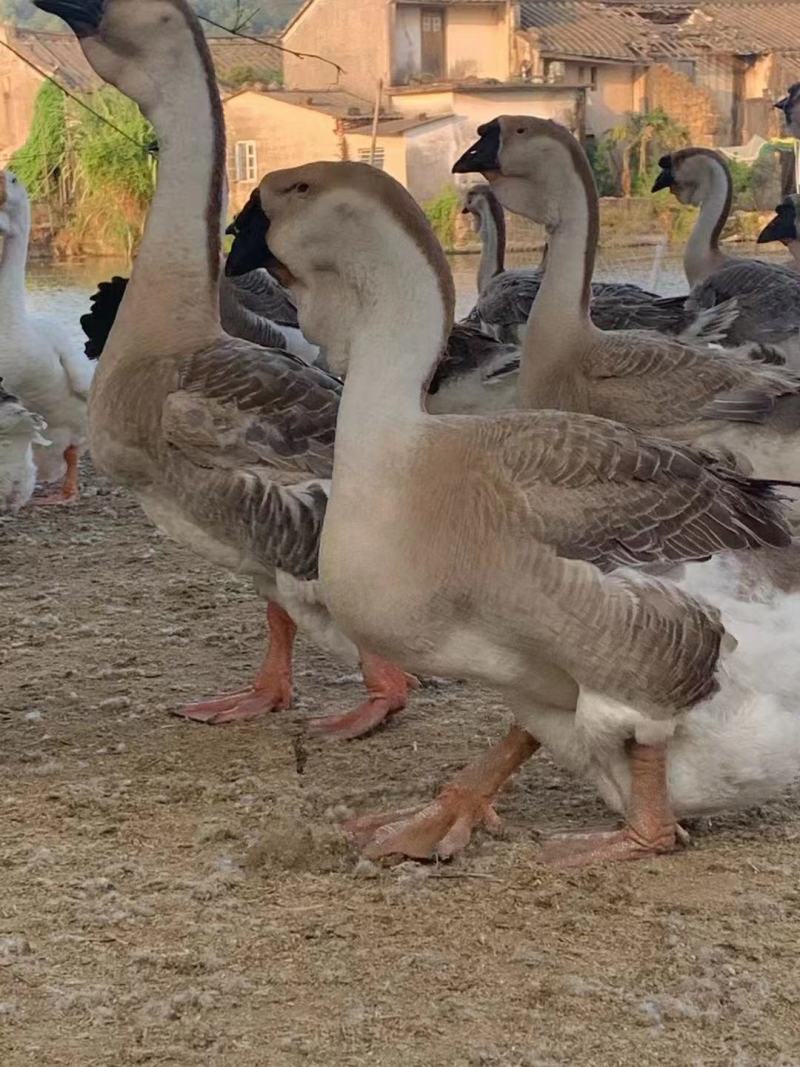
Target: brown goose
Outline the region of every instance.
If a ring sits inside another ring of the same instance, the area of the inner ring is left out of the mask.
[[[391,177],[363,164],[319,163],[270,174],[260,185],[263,225],[280,279],[296,292],[303,332],[324,346],[333,371],[346,376],[337,424],[336,458],[320,553],[320,576],[331,613],[347,634],[417,671],[488,681],[511,700],[520,726],[479,766],[447,788],[431,806],[409,819],[369,818],[356,825],[370,855],[450,853],[463,845],[475,823],[494,820],[490,800],[501,783],[541,740],[562,755],[581,747],[580,717],[616,719],[613,750],[621,753],[622,776],[612,776],[629,818],[625,831],[574,843],[570,859],[631,858],[672,849],[678,832],[667,794],[666,743],[686,713],[711,714],[709,702],[723,680],[717,668],[725,634],[718,615],[674,586],[635,574],[604,574],[618,565],[690,558],[714,548],[789,544],[787,526],[764,492],[766,486],[709,463],[708,457],[596,417],[559,411],[517,412],[485,416],[433,416],[423,408],[424,386],[439,359],[454,305],[452,282],[440,247],[417,205]],[[367,509],[358,505],[365,489],[381,506]]]
[[[519,344],[523,342],[533,304],[542,281],[544,267],[505,269],[505,219],[503,209],[489,184],[479,184],[470,188],[466,194],[464,211],[472,215],[481,240],[482,250],[478,271],[478,299],[467,319],[503,341]],[[686,297],[660,297],[634,284],[613,282],[593,282],[590,311],[593,322],[601,329],[649,329],[686,340],[698,340],[706,344],[723,341],[738,312],[735,301],[708,310],[686,309]]]
[[[800,374],[647,332],[602,330],[590,317],[589,297],[599,229],[598,198],[587,158],[570,131],[555,122],[523,116],[503,116],[481,127],[481,139],[454,165],[455,172],[480,171],[490,175],[495,193],[504,206],[546,225],[548,234],[548,267],[531,311],[520,375],[520,405],[583,412],[626,423],[636,429],[711,450],[741,456],[758,476],[791,480],[800,477]]]
[[[732,205],[732,181],[727,163],[720,154],[710,149],[691,147],[663,156],[659,161],[660,171],[652,191],[669,188],[680,202],[701,207],[684,253],[684,267],[691,289],[689,304],[699,309],[714,307],[735,297],[740,311],[729,332],[730,343],[737,345],[758,344],[778,349],[792,366],[800,370],[800,276],[791,268],[755,259],[731,256],[720,248],[720,238]]]

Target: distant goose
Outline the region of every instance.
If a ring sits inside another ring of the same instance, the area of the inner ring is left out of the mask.
[[[47,424],[51,448],[34,447],[38,483],[62,482],[60,490],[56,495],[35,498],[36,503],[69,503],[78,498],[78,457],[87,432],[87,400],[94,366],[80,351],[60,324],[47,316],[28,311],[25,277],[31,223],[30,202],[24,186],[10,170],[0,171],[0,236],[4,237],[0,266],[0,376],[29,411],[42,415]]]
[[[464,211],[473,215],[482,246],[478,275],[478,299],[468,319],[506,342],[522,343],[531,309],[542,281],[543,268],[505,269],[506,228],[503,209],[488,184],[478,184],[469,189],[466,196]],[[686,297],[661,297],[632,283],[594,282],[592,288],[591,317],[600,329],[651,329],[687,340],[701,340],[706,344],[723,340],[738,312],[735,301],[715,309],[686,308]]]
[[[524,346],[519,385],[521,407],[581,412],[624,423],[639,431],[720,454],[740,456],[756,476],[796,481],[800,475],[800,374],[643,330],[603,330],[590,319],[588,302],[599,231],[599,201],[587,157],[568,129],[554,122],[530,117],[503,116],[481,127],[481,139],[460,158],[454,169],[460,173],[477,170],[492,175],[493,188],[500,204],[548,227],[548,263],[531,312]]]
[[[691,289],[688,305],[700,310],[715,307],[735,297],[740,311],[729,332],[729,342],[739,345],[756,344],[777,348],[791,365],[800,368],[800,276],[794,269],[752,258],[736,257],[723,252],[720,246],[720,238],[732,205],[732,182],[728,165],[720,154],[710,149],[691,147],[663,156],[659,161],[661,171],[653,186],[653,192],[668,188],[681,203],[699,206],[700,212],[684,252],[684,267]]]
[[[800,269],[800,194],[788,194],[775,209],[776,213],[774,218],[764,227],[758,237],[758,243],[762,244],[779,241],[788,249],[792,257],[795,269]]]

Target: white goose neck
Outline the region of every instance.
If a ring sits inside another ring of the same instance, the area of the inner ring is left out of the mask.
[[[0,255],[0,306],[4,325],[26,315],[26,291],[25,282],[30,233],[30,206],[26,202],[19,210],[14,226],[14,233],[1,235],[2,251]]]
[[[690,286],[694,287],[726,263],[728,258],[720,251],[719,244],[720,235],[730,212],[732,193],[731,179],[724,167],[714,160],[709,160],[707,168],[707,184],[699,214],[685,249],[684,258],[685,273]]]
[[[221,105],[204,44],[195,42],[187,26],[186,37],[175,65],[174,80],[163,100],[148,115],[154,127],[159,145],[157,186],[129,286],[102,362],[108,366],[123,346],[113,344],[116,337],[131,338],[138,353],[157,345],[163,354],[165,343],[187,351],[209,344],[220,332],[218,287],[221,245],[221,216],[225,206],[223,194],[225,147]]]
[[[425,418],[424,397],[427,386],[441,357],[452,323],[438,278],[425,256],[411,251],[412,242],[397,237],[383,247],[392,247],[392,255],[362,266],[361,275],[370,278],[370,293],[362,295],[357,308],[343,309],[342,319],[358,324],[352,336],[333,341],[321,338],[335,366],[346,359],[347,371],[338,417],[336,440],[336,465],[334,475],[350,470],[357,477],[395,462],[398,456],[412,447],[413,433],[410,428]]]

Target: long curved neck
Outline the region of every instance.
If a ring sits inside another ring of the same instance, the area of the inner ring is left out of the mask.
[[[190,351],[209,344],[220,334],[218,286],[220,263],[225,145],[221,105],[205,40],[187,26],[187,41],[175,66],[175,76],[164,99],[149,116],[157,134],[159,153],[157,187],[129,285],[102,361],[107,367],[123,351],[152,352],[153,356],[176,351]]]
[[[371,278],[375,294],[396,294],[390,302],[379,296],[365,301],[356,311],[343,313],[341,319],[359,324],[351,336],[321,338],[332,364],[339,367],[344,356],[347,368],[337,425],[334,485],[350,482],[358,486],[373,472],[385,471],[400,462],[414,447],[414,427],[427,417],[424,408],[425,390],[440,360],[452,322],[436,276],[424,256],[418,254],[404,235],[389,237],[383,247],[392,247],[394,253],[389,259],[383,254],[362,271]]]
[[[5,324],[24,316],[26,312],[26,293],[25,280],[30,231],[30,208],[27,203],[21,207],[18,220],[14,227],[14,232],[3,235],[2,255],[0,257],[0,316]]]
[[[574,355],[582,340],[593,328],[590,317],[591,285],[597,246],[599,223],[597,195],[590,173],[584,173],[579,161],[571,161],[559,178],[558,200],[554,206],[559,221],[548,229],[546,264],[541,284],[531,310],[524,345],[519,378],[519,395],[523,405],[540,407],[557,400],[559,385],[572,368]]]
[[[716,161],[709,161],[707,187],[697,220],[687,243],[684,255],[684,267],[688,283],[693,287],[701,282],[713,272],[725,264],[727,257],[720,251],[719,240],[730,211],[732,199],[732,184],[728,170]]]
[[[482,293],[490,281],[505,270],[505,258],[506,236],[505,220],[502,208],[495,200],[494,204],[485,197],[482,202],[480,216],[480,234],[482,250],[478,273],[478,292]]]

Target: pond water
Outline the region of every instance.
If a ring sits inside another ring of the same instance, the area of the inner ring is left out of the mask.
[[[130,267],[124,260],[102,259],[63,263],[33,263],[29,269],[28,283],[31,305],[35,309],[58,317],[72,332],[77,342],[84,343],[79,319],[89,308],[89,300],[99,281],[109,279],[115,274],[128,276]],[[680,254],[668,250],[659,261],[653,285],[655,248],[650,246],[599,251],[595,279],[626,281],[653,288],[663,295],[676,295],[687,291]],[[471,254],[449,256],[457,291],[457,313],[460,317],[468,312],[474,301],[478,256]],[[754,255],[779,262],[787,261],[786,253],[781,249],[766,255],[754,245],[736,245],[736,255]],[[528,266],[538,264],[540,253],[513,253],[508,256],[508,266]]]

